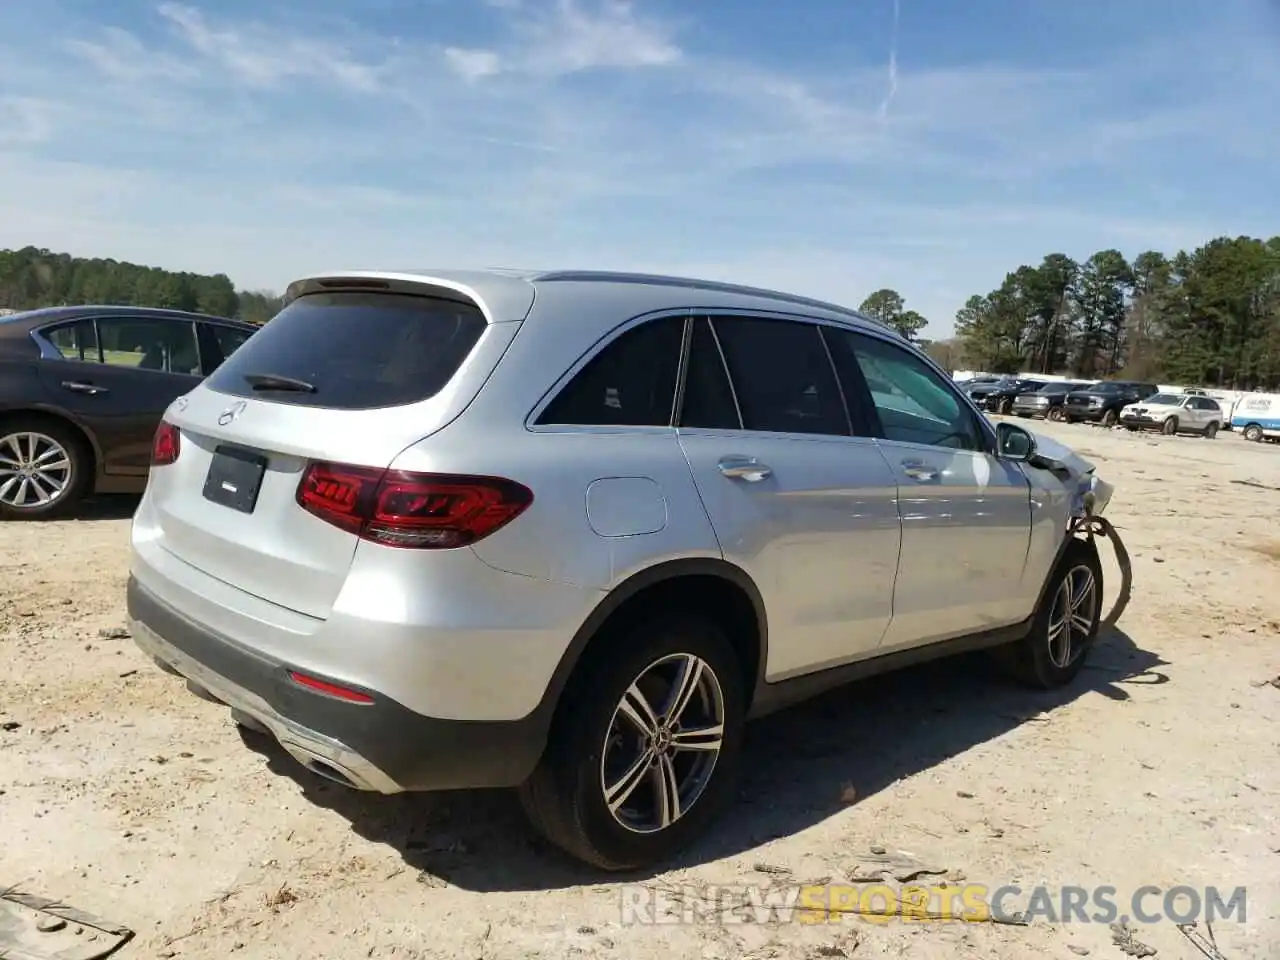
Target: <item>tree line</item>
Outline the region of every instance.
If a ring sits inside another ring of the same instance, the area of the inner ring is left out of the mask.
[[[183,310],[216,316],[241,319],[260,324],[270,319],[281,307],[280,297],[269,291],[239,291],[225,274],[207,275],[172,271],[104,258],[84,258],[33,247],[16,250],[0,250],[0,310],[23,310],[52,306],[90,304],[148,306]]]
[[[997,373],[1028,371],[1092,378],[1116,377],[1240,389],[1280,387],[1280,236],[1266,241],[1249,237],[1219,237],[1198,248],[1169,256],[1151,250],[1129,261],[1118,249],[1101,250],[1081,263],[1061,253],[1050,253],[1036,266],[1024,265],[1009,273],[997,290],[971,297],[956,315],[955,336],[938,342],[918,339],[928,321],[891,288],[875,291],[861,303],[860,310],[920,343],[947,369],[967,368]],[[46,306],[93,303],[167,307],[264,323],[281,309],[280,297],[270,291],[239,291],[225,274],[205,275],[30,248],[0,251],[0,309],[22,310]]]
[[[1272,389],[1280,385],[1280,237],[1264,240],[1244,236],[1215,238],[1195,250],[1168,255],[1155,251],[1143,252],[1131,261],[1115,249],[1102,250],[1080,263],[1061,253],[1048,254],[1038,266],[1020,265],[995,291],[971,297],[956,315],[955,338],[929,345],[935,359],[947,366],[999,373],[1030,371],[1100,379],[1109,377],[1236,389]]]

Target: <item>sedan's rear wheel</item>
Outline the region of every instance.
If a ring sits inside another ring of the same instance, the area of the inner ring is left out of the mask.
[[[701,617],[684,616],[648,621],[601,645],[584,665],[560,707],[543,761],[520,793],[530,820],[552,841],[579,859],[609,870],[634,869],[667,859],[691,843],[707,826],[729,796],[740,751],[745,702],[744,683],[738,659],[718,625]]]
[[[34,519],[59,515],[74,505],[83,495],[90,481],[91,457],[85,452],[84,443],[72,429],[55,421],[42,419],[17,419],[0,423],[0,519]]]

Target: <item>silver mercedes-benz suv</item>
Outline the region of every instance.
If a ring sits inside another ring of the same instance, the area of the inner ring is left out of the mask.
[[[128,606],[136,643],[201,695],[229,706],[237,723],[269,734],[311,772],[369,792],[517,786],[535,824],[570,853],[609,870],[662,860],[692,840],[730,796],[746,720],[857,677],[960,650],[989,647],[1025,682],[1053,688],[1074,678],[1098,630],[1103,582],[1094,545],[1070,527],[1093,468],[1014,424],[991,425],[942,370],[903,338],[859,314],[827,303],[751,288],[665,277],[587,272],[357,272],[307,277],[288,288],[285,308],[204,382],[172,404],[155,436],[149,483],[133,522]]]

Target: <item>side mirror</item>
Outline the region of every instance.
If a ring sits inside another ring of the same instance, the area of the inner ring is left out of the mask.
[[[1034,437],[1029,431],[1017,425],[1006,422],[1000,422],[997,426],[997,446],[998,456],[1004,459],[1015,461],[1028,461],[1034,457],[1036,449]]]

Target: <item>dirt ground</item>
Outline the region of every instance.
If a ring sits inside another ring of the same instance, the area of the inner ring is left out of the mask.
[[[129,500],[93,504],[84,520],[0,527],[0,880],[136,929],[121,957],[544,958],[717,958],[900,957],[939,958],[1124,957],[1107,923],[919,923],[847,917],[839,924],[740,922],[623,923],[621,883],[586,873],[533,838],[508,793],[386,798],[356,794],[303,772],[145,660],[123,632]],[[1089,456],[1118,491],[1109,512],[1134,555],[1134,600],[1073,689],[1048,697],[1025,693],[992,676],[982,658],[963,658],[851,687],[753,726],[740,802],[719,829],[671,871],[629,879],[651,890],[841,881],[871,847],[908,851],[957,882],[1114,888],[1121,909],[1142,885],[1247,888],[1247,922],[1214,925],[1221,958],[1277,960],[1280,951],[1280,689],[1264,682],[1280,675],[1280,447],[1241,440],[1147,437],[1083,426],[1035,424]],[[1171,921],[1134,926],[1136,938],[1167,958],[1204,957]]]

